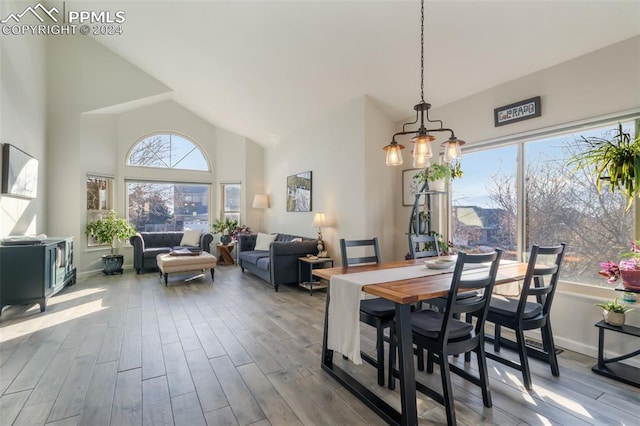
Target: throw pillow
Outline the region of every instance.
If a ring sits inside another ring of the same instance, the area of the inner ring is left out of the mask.
[[[270,243],[274,241],[277,235],[275,234],[270,234],[258,233],[254,250],[261,250],[268,251],[269,249]]]
[[[193,230],[185,229],[182,239],[179,246],[200,246],[200,237],[203,231],[199,230]]]

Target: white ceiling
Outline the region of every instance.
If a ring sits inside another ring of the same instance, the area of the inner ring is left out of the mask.
[[[90,3],[87,7],[96,10],[101,3],[104,10],[126,10],[122,36],[102,36],[98,41],[173,89],[173,99],[215,125],[248,137],[263,145],[272,144],[298,127],[310,123],[358,96],[369,95],[395,121],[411,116],[420,94],[419,67],[420,4],[418,0],[360,1],[148,1]],[[563,1],[517,0],[487,1],[428,0],[425,9],[425,98],[434,108],[634,36],[640,33],[640,0]]]

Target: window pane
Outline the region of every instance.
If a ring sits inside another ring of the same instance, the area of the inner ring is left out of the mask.
[[[87,215],[87,223],[100,219],[110,210],[113,209],[113,195],[114,179],[109,177],[93,176],[87,175],[86,179]],[[89,247],[100,246],[92,237],[88,237],[87,243]]]
[[[626,200],[618,193],[612,194],[605,186],[599,195],[589,170],[573,170],[573,166],[567,166],[568,159],[585,146],[579,144],[580,136],[608,138],[616,125],[573,134],[568,134],[525,144],[526,161],[526,207],[525,248],[535,244],[546,245],[567,242],[567,248],[561,278],[565,280],[606,286],[606,280],[598,275],[599,263],[608,260],[618,261],[621,254],[629,250],[629,241],[633,239],[633,211],[625,212]],[[625,130],[633,134],[633,123],[626,123]]]
[[[452,241],[456,249],[461,249],[471,253],[488,252],[497,247],[504,249],[503,258],[512,259],[517,258],[516,187],[516,168],[517,148],[515,145],[479,152],[465,154],[462,165],[464,177],[452,181]]]
[[[240,211],[240,184],[225,184],[224,187],[224,211]]]
[[[185,229],[200,229],[207,233],[209,229],[208,217],[209,185],[201,184],[168,183],[148,182],[140,182],[128,181],[127,185],[129,222],[139,231],[181,231]]]
[[[147,167],[172,168],[175,169],[208,171],[209,169],[207,161],[203,154],[195,144],[184,137],[176,134],[159,134],[150,136],[137,143],[132,150],[128,160],[128,165]]]

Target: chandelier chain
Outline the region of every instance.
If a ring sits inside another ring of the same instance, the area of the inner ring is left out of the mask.
[[[421,5],[421,100],[424,104],[424,0],[422,0]]]

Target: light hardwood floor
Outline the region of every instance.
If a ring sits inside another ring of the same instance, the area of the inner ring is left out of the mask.
[[[37,306],[5,308],[0,322],[0,425],[140,425],[378,425],[384,422],[320,369],[320,359],[325,291],[310,293],[295,286],[281,286],[278,293],[260,279],[233,266],[219,266],[213,285],[209,276],[184,283],[185,275],[172,275],[166,288],[156,273],[137,275],[130,270],[121,276],[92,275],[51,298],[46,312],[41,314]],[[566,351],[560,355],[561,377],[553,378],[547,365],[532,360],[534,391],[525,392],[519,372],[489,361],[493,409],[483,407],[479,388],[453,375],[458,423],[467,425],[640,424],[640,393],[638,389],[597,376],[589,370],[595,359]],[[355,367],[336,356],[334,361],[359,372],[372,389],[392,404],[399,405],[399,394],[377,386],[374,368],[366,365]],[[447,423],[441,406],[422,395],[418,405],[421,424]],[[374,329],[363,325],[363,348],[373,352]],[[434,375],[419,373],[418,379],[435,387],[440,384],[437,367]]]

